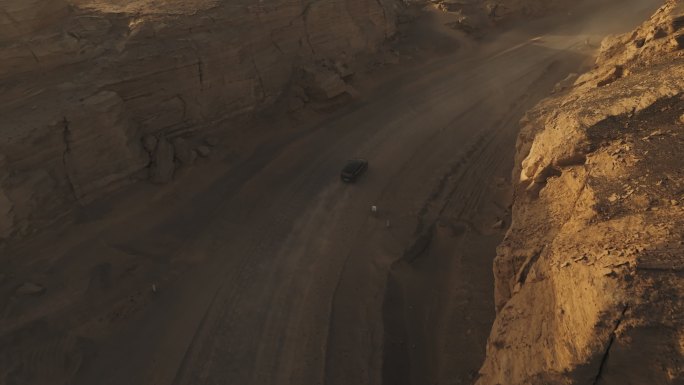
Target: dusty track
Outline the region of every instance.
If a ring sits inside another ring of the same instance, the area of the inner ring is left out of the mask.
[[[266,143],[237,166],[218,162],[191,186],[173,185],[151,204],[138,204],[127,215],[90,220],[59,233],[59,242],[16,247],[12,255],[41,255],[32,267],[43,266],[45,276],[90,277],[86,284],[65,281],[51,288],[43,303],[19,303],[6,298],[1,340],[21,370],[14,374],[17,383],[40,383],[41,377],[60,384],[73,376],[75,384],[299,384],[387,384],[466,383],[482,361],[487,333],[493,318],[491,260],[502,233],[491,230],[491,225],[505,215],[504,182],[511,170],[517,122],[526,109],[549,92],[554,83],[581,66],[585,37],[568,37],[552,32],[535,41],[533,33],[522,30],[504,35],[477,52],[455,54],[399,75],[357,104],[316,127]],[[351,156],[369,158],[371,170],[355,185],[342,185],[337,175],[341,164]],[[65,357],[74,362],[74,370],[61,368],[56,376],[44,370]],[[369,215],[372,203],[381,207],[377,217]],[[149,282],[157,282],[159,293],[149,293]],[[154,266],[137,274],[137,266]]]

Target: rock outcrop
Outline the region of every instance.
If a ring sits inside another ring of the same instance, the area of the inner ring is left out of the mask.
[[[569,7],[578,3],[577,1],[557,0],[490,0],[484,2],[484,6],[490,19],[494,21],[500,21],[518,17],[536,17],[544,15],[551,11],[564,7]]]
[[[259,1],[193,0],[189,1],[7,0],[0,3],[0,178],[0,240],[18,231],[50,222],[76,204],[87,203],[128,182],[148,168],[154,181],[168,181],[173,174],[173,158],[169,165],[169,144],[176,144],[177,165],[192,164],[196,142],[177,142],[178,137],[190,138],[204,127],[215,126],[235,115],[249,113],[274,103],[293,85],[302,81],[301,74],[325,62],[338,63],[344,69],[357,55],[373,51],[395,31],[395,13],[401,2],[393,0]],[[316,97],[335,97],[347,90],[342,73],[330,72],[313,78]]]
[[[445,12],[456,14],[459,20],[451,26],[469,33],[494,24],[509,22],[514,19],[526,19],[538,17],[545,15],[552,11],[564,8],[570,8],[578,3],[564,0],[450,0],[431,0],[431,3],[437,8]]]
[[[680,119],[684,111],[684,52],[680,43],[684,28],[684,1],[670,1],[633,33],[605,39],[594,69],[576,79],[573,85],[557,87],[557,93],[534,108],[522,122],[514,180],[518,180],[511,226],[495,260],[497,318],[489,339],[487,359],[480,372],[479,385],[566,384],[684,384],[684,178],[681,155],[684,151],[684,125]]]

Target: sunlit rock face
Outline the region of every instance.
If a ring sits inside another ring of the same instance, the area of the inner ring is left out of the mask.
[[[274,103],[301,77],[302,69],[334,62],[342,69],[358,55],[374,51],[384,40],[395,32],[395,14],[398,4],[393,0],[268,1],[174,0],[103,1],[99,0],[3,0],[0,6],[0,165],[4,171],[0,179],[0,237],[52,221],[75,204],[89,202],[136,178],[146,178],[149,170],[156,170],[156,148],[144,149],[141,138],[152,135],[163,146],[181,136],[190,137],[233,116],[252,112]]]
[[[510,384],[681,384],[684,380],[682,338],[684,306],[683,254],[684,234],[684,181],[681,154],[684,149],[684,47],[679,44],[684,26],[684,1],[669,1],[651,19],[631,33],[604,39],[594,70],[557,86],[555,95],[539,103],[523,120],[514,173],[516,188],[512,223],[495,261],[497,318],[489,339],[486,358],[477,385]]]

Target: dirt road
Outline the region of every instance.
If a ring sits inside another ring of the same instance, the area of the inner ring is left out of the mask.
[[[236,165],[216,159],[202,176],[187,176],[161,192],[145,191],[88,209],[82,222],[5,250],[13,258],[3,262],[12,273],[46,284],[46,294],[36,298],[4,297],[0,341],[3,347],[2,373],[7,384],[259,384],[396,384],[467,383],[482,362],[486,338],[493,318],[491,263],[503,232],[491,226],[506,216],[506,186],[517,134],[516,124],[524,112],[570,72],[577,71],[587,56],[586,37],[569,32],[588,19],[578,18],[575,24],[542,23],[510,31],[476,50],[460,51],[394,76],[362,100],[315,127],[277,136]],[[338,173],[346,158],[362,156],[370,161],[370,171],[354,185],[341,184]],[[641,2],[628,17],[636,22],[653,9]],[[593,14],[598,21],[616,13]],[[372,215],[370,205],[378,205],[379,213]]]

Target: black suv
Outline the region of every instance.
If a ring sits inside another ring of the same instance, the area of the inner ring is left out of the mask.
[[[364,159],[354,159],[348,160],[346,164],[341,173],[341,177],[342,181],[349,183],[353,182],[362,174],[367,170],[368,166],[368,161]]]

